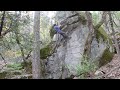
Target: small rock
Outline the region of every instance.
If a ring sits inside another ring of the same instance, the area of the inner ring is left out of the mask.
[[[74,77],[73,79],[80,79],[78,77]]]
[[[97,71],[96,70],[95,75],[102,75],[104,73],[101,71]]]

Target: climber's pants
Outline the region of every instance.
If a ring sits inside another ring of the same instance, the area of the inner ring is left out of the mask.
[[[68,37],[65,32],[61,31],[63,32],[59,32],[59,35],[60,33],[63,37],[64,38],[68,38]]]

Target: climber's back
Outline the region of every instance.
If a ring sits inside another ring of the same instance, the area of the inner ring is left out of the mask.
[[[69,38],[68,37],[65,32],[62,31],[58,25],[54,24],[53,26],[55,31],[61,35],[65,38]]]
[[[60,27],[55,24],[52,26],[54,26],[54,30],[56,30],[56,32],[61,33],[62,31],[61,32]]]

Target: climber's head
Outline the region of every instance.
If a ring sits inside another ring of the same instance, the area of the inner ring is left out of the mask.
[[[56,26],[56,24],[53,24],[53,26]]]

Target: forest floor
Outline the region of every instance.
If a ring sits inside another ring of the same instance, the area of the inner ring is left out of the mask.
[[[4,61],[0,60],[0,70],[6,65]]]
[[[112,60],[112,61],[105,65],[99,68],[96,72],[91,74],[89,78],[86,79],[120,79],[120,60],[119,60],[117,55],[115,54]],[[2,60],[0,63],[0,68],[2,69],[4,66],[5,64]],[[17,78],[19,76],[18,74]],[[24,74],[23,76],[25,76]],[[31,78],[31,75],[30,76]]]
[[[97,78],[102,79],[120,79],[120,60],[119,60],[117,55],[115,54],[112,60],[112,61],[98,69],[95,74],[96,76],[97,74]],[[95,78],[96,78],[96,77],[95,76]]]

